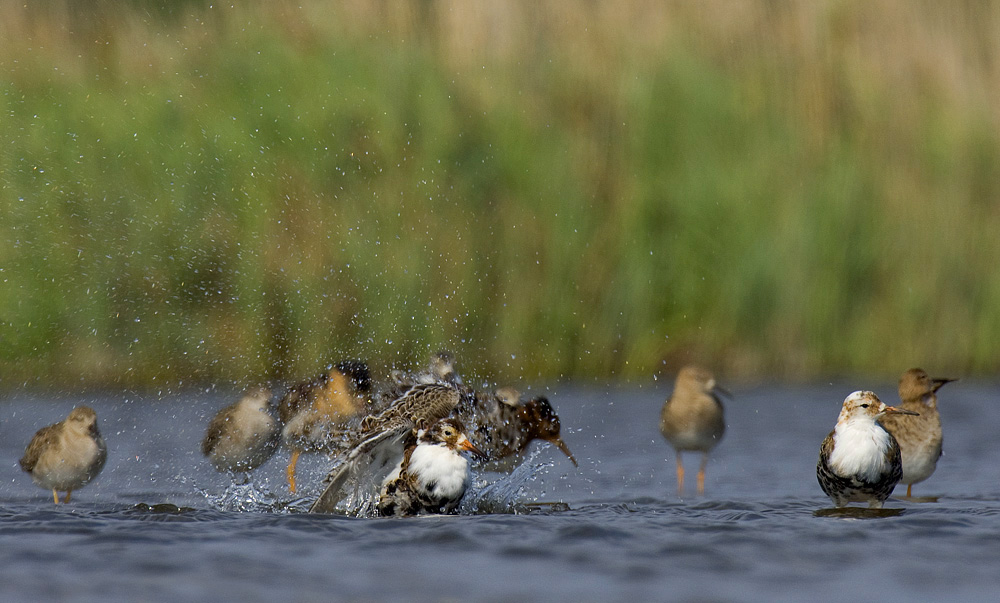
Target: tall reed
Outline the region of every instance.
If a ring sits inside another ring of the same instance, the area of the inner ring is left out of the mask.
[[[85,11],[72,3],[0,4],[0,137],[0,368],[4,384],[144,385],[299,377],[341,357],[366,357],[378,368],[415,363],[439,346],[453,348],[476,379],[647,377],[695,359],[744,378],[804,378],[847,373],[889,377],[913,365],[958,373],[993,373],[1000,366],[993,342],[1000,338],[1000,138],[1000,14],[988,5],[926,2],[694,3],[445,2],[276,2],[238,6],[103,2]]]

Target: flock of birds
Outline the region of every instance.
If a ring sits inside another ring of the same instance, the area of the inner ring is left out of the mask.
[[[837,508],[852,502],[867,502],[870,508],[880,508],[899,483],[907,484],[907,497],[912,497],[912,485],[927,479],[934,471],[942,452],[942,430],[937,404],[937,393],[940,388],[955,379],[931,379],[923,369],[914,368],[903,373],[898,384],[901,407],[886,406],[872,391],[856,391],[845,399],[835,427],[821,444],[817,472],[818,483]],[[660,426],[662,434],[676,450],[678,491],[683,492],[684,470],[681,458],[682,451],[698,451],[703,454],[696,482],[699,494],[704,492],[705,468],[709,452],[717,445],[725,430],[723,405],[717,394],[726,392],[717,386],[712,373],[698,366],[687,366],[678,373],[673,393],[662,409]]]
[[[538,438],[551,443],[578,464],[560,435],[560,420],[545,396],[525,398],[515,388],[505,387],[486,393],[466,386],[456,371],[454,358],[449,352],[434,353],[427,368],[412,374],[394,370],[386,386],[375,388],[367,365],[359,361],[341,361],[313,380],[291,386],[275,397],[269,387],[256,387],[245,392],[237,402],[220,410],[209,423],[200,450],[216,470],[244,480],[283,446],[291,452],[286,474],[290,492],[298,492],[296,465],[303,453],[327,453],[336,463],[309,512],[333,512],[346,496],[361,500],[379,515],[397,516],[454,512],[469,486],[471,465],[487,470],[510,471],[520,464],[530,443]],[[19,464],[38,486],[51,490],[58,505],[60,492],[66,492],[63,502],[69,502],[72,491],[89,483],[102,469],[107,458],[106,445],[97,428],[97,414],[88,407],[76,407],[65,420],[37,431]],[[273,416],[272,399],[277,398],[277,417]]]
[[[392,372],[388,385],[375,389],[367,364],[359,361],[342,361],[315,379],[288,388],[278,399],[276,419],[272,414],[272,390],[266,387],[251,388],[235,403],[219,411],[210,422],[200,449],[217,471],[245,478],[284,445],[291,453],[287,469],[289,491],[297,492],[296,465],[302,453],[327,453],[335,462],[309,512],[333,513],[344,499],[362,501],[359,512],[371,511],[382,516],[454,513],[468,488],[471,468],[508,472],[520,464],[530,443],[538,438],[552,444],[578,465],[560,434],[560,420],[544,395],[526,399],[512,387],[483,393],[463,384],[450,353],[438,352],[424,370],[414,373]],[[952,379],[931,379],[922,369],[910,369],[899,380],[900,407],[887,406],[871,391],[857,391],[846,397],[835,428],[822,443],[816,472],[821,487],[838,508],[853,502],[867,502],[871,508],[880,508],[898,483],[905,483],[910,497],[913,485],[927,479],[934,472],[943,441],[936,392]],[[55,503],[70,501],[71,493],[97,477],[106,462],[107,450],[92,409],[82,406],[73,409],[65,420],[38,430],[19,463],[38,486],[52,491]],[[678,494],[684,493],[683,452],[694,451],[702,454],[697,477],[697,492],[703,495],[708,455],[725,433],[724,408],[719,395],[730,395],[718,386],[711,372],[694,364],[679,370],[673,392],[661,410],[660,431],[676,452]]]

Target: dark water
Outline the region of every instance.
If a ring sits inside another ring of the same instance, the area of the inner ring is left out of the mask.
[[[843,397],[868,383],[738,389],[727,405],[728,433],[709,464],[706,497],[676,497],[673,456],[657,431],[658,410],[671,385],[617,388],[552,387],[546,391],[563,420],[565,439],[581,463],[577,470],[553,448],[541,445],[518,488],[503,481],[481,495],[477,506],[506,512],[397,520],[304,515],[283,510],[290,498],[283,484],[284,452],[263,467],[242,513],[224,478],[214,473],[196,450],[209,416],[233,397],[214,392],[156,395],[113,394],[70,396],[6,395],[0,408],[0,600],[189,601],[464,600],[487,601],[542,600],[842,601],[997,600],[1000,578],[1000,387],[960,382],[941,391],[946,450],[936,473],[913,492],[937,502],[887,501],[898,514],[875,518],[815,515],[829,506],[814,477],[819,444],[834,423]],[[107,466],[96,482],[75,493],[71,505],[54,507],[49,493],[33,485],[15,464],[35,429],[61,418],[78,402],[95,407],[110,451]],[[323,472],[324,460],[314,456],[301,463],[300,484],[316,484]],[[892,385],[874,386],[884,400],[896,400]],[[688,461],[692,490],[697,458]],[[538,501],[566,505],[526,505]]]

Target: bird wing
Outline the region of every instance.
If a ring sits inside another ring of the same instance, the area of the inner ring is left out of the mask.
[[[389,423],[398,420],[411,420],[430,423],[448,416],[460,402],[462,398],[461,392],[454,386],[434,383],[435,384],[418,384],[409,389],[388,408],[380,414],[374,425],[383,422]]]
[[[836,496],[838,485],[843,485],[844,482],[848,481],[834,473],[828,463],[828,459],[832,453],[834,448],[834,432],[831,432],[822,442],[819,459],[817,466],[817,479],[823,491],[829,496]]]
[[[832,430],[822,442],[820,454],[820,460],[825,466],[829,467],[827,461],[833,452],[835,444],[834,439],[834,433]]]
[[[208,426],[203,440],[201,444],[201,450],[204,456],[208,456],[219,442],[223,436],[225,426],[230,419],[232,412],[236,406],[231,406],[225,408],[213,417]]]
[[[400,423],[396,428],[384,430],[365,439],[352,449],[341,463],[330,472],[324,480],[324,489],[307,511],[311,513],[330,513],[334,511],[337,504],[348,495],[347,484],[354,483],[359,490],[361,485],[370,482],[379,485],[382,479],[402,457],[408,440],[412,435],[412,424]]]
[[[405,449],[405,443],[415,426],[432,423],[450,415],[463,399],[463,392],[449,384],[416,384],[379,414],[367,417],[360,424],[360,431],[346,448],[347,452],[340,455],[343,461],[329,473],[324,481],[324,490],[310,508],[310,512],[332,512],[337,504],[347,495],[346,485],[353,482],[357,487],[374,480],[380,473],[384,477],[386,467],[390,468],[399,461]]]
[[[887,461],[890,466],[891,478],[893,481],[893,486],[902,478],[902,471],[901,450],[895,437],[890,432],[890,446],[887,455]]]
[[[24,455],[19,461],[20,466],[23,471],[30,473],[32,472],[44,450],[48,447],[50,442],[58,438],[62,423],[57,423],[39,429],[33,437],[26,449]]]

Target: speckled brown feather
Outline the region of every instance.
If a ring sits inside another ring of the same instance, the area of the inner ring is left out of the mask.
[[[376,509],[381,516],[407,516],[416,515],[419,511],[419,504],[412,494],[416,489],[416,477],[408,473],[403,469],[397,478],[386,484],[380,496]],[[400,467],[408,467],[413,453],[416,448],[416,439],[415,434],[407,441]]]
[[[402,397],[415,386],[423,384],[445,384],[463,388],[463,380],[457,372],[455,367],[456,361],[454,355],[446,350],[441,350],[431,356],[427,366],[416,372],[407,372],[400,370],[393,370],[390,375],[390,380],[385,390],[381,392],[378,411],[383,410]]]
[[[415,385],[409,389],[390,406],[378,414],[364,418],[359,426],[360,434],[358,439],[363,440],[368,435],[383,431],[396,429],[400,425],[410,425],[421,422],[429,424],[446,417],[452,413],[462,400],[471,394],[451,385],[434,383]]]
[[[383,470],[389,464],[395,464],[404,452],[405,440],[414,427],[431,424],[450,415],[460,403],[472,393],[451,384],[417,384],[391,405],[376,415],[365,417],[357,428],[342,439],[339,465],[329,472],[324,481],[324,490],[310,508],[310,512],[332,512],[337,504],[345,495],[344,487],[352,480],[357,481],[360,475],[372,469],[373,458],[376,472]]]
[[[490,394],[476,393],[474,397],[468,399],[456,409],[455,414],[468,428],[467,434],[472,443],[484,454],[481,463],[492,463],[522,454],[533,440],[540,439],[550,442],[558,448],[576,465],[576,461],[560,435],[561,427],[559,418],[546,397],[541,396],[522,402],[519,393],[511,388],[502,388]]]
[[[24,472],[31,473],[37,464],[42,453],[53,445],[60,435],[62,427],[62,422],[40,428],[33,437],[19,462],[21,468]]]

